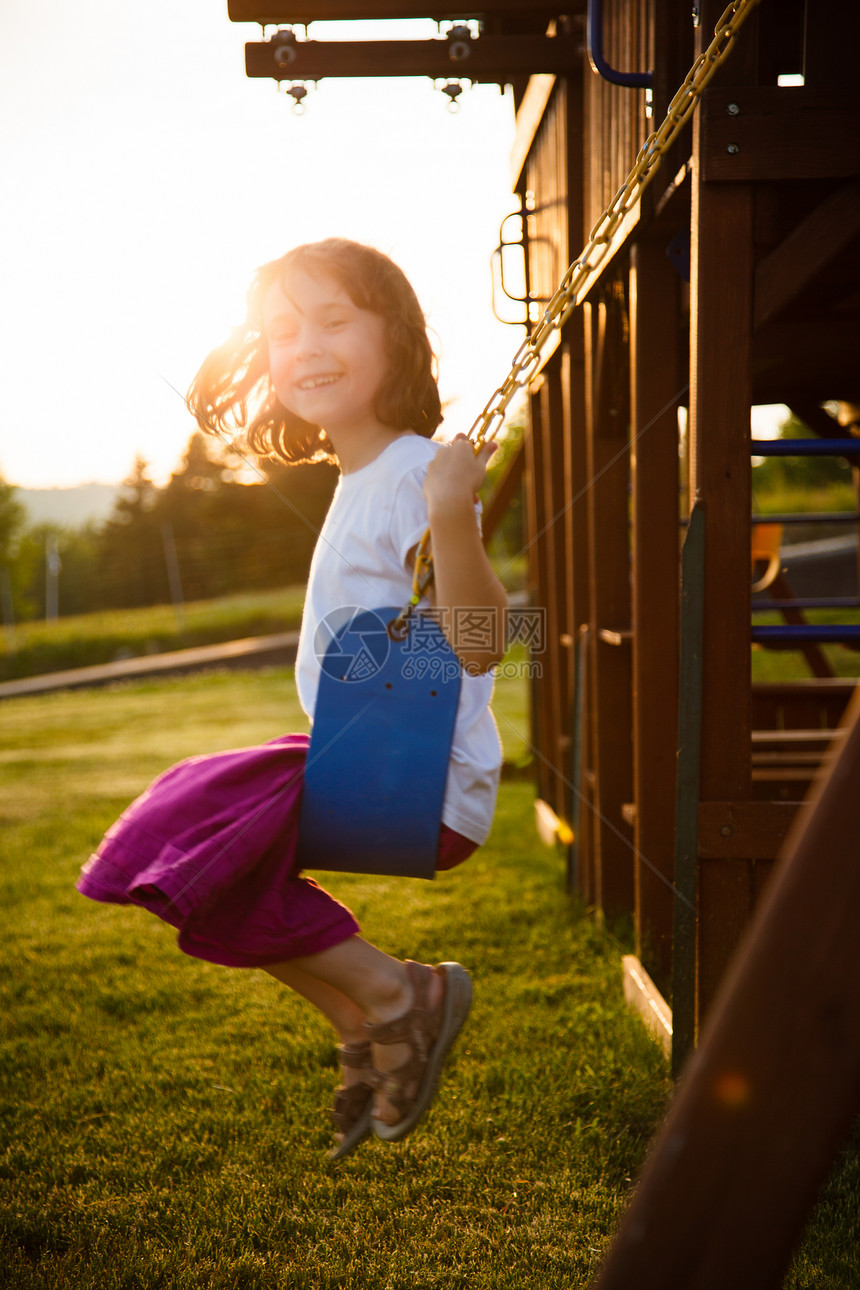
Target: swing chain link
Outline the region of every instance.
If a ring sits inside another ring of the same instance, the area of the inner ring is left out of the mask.
[[[587,282],[606,257],[617,229],[656,174],[662,159],[692,115],[701,94],[731,50],[740,27],[759,0],[732,0],[715,26],[714,37],[706,50],[699,56],[670,103],[663,122],[644,142],[626,180],[598,219],[580,256],[570,265],[532,332],[517,350],[506,380],[497,388],[466,435],[474,444],[476,454],[501,426],[515,394],[529,387],[540,367],[544,348],[553,332],[560,330],[583,299]],[[418,549],[410,604],[391,625],[403,627],[433,579],[429,529],[424,535]]]

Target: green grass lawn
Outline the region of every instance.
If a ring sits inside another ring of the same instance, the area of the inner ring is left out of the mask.
[[[431,883],[332,876],[325,883],[357,912],[367,935],[397,955],[463,960],[475,974],[477,1003],[436,1108],[413,1138],[396,1148],[370,1141],[337,1170],[323,1164],[330,1136],[326,1110],[337,1078],[330,1035],[311,1009],[260,972],[223,970],[180,955],[171,929],[138,910],[92,905],[72,889],[78,869],[116,814],[165,764],[190,753],[259,741],[298,724],[291,675],[219,675],[12,701],[3,705],[4,906],[8,929],[2,945],[3,1021],[2,1265],[15,1287],[243,1287],[568,1286],[582,1283],[596,1267],[668,1094],[663,1055],[621,1000],[619,948],[564,896],[561,859],[534,839],[531,785],[505,784],[492,842],[462,870]]]
[[[336,1169],[322,1159],[331,1139],[326,1112],[337,1076],[330,1035],[314,1011],[262,973],[219,968],[181,955],[171,929],[139,910],[96,905],[73,891],[78,869],[122,807],[169,763],[189,754],[251,743],[302,726],[289,671],[219,674],[8,701],[2,705],[2,895],[6,926],[0,949],[0,1283],[21,1290],[248,1288],[559,1290],[587,1285],[609,1242],[671,1089],[662,1053],[622,1001],[619,945],[564,893],[562,858],[535,841],[531,784],[504,783],[491,841],[463,869],[430,882],[325,876],[324,883],[355,910],[368,937],[398,956],[461,959],[476,978],[476,1004],[432,1112],[412,1137],[396,1147],[370,1140]],[[794,1289],[858,1285],[858,1152],[849,1144],[788,1284]],[[512,685],[501,724],[509,757],[525,741],[521,693]]]

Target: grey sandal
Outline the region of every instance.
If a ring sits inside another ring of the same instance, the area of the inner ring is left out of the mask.
[[[412,1051],[406,1062],[392,1072],[370,1071],[370,1081],[402,1114],[396,1123],[390,1125],[371,1115],[371,1125],[376,1137],[392,1142],[400,1140],[412,1131],[430,1105],[436,1093],[446,1058],[467,1017],[472,1001],[472,983],[468,972],[458,963],[442,963],[435,968],[407,960],[406,966],[415,992],[415,1003],[410,1011],[390,1022],[366,1026],[370,1042],[384,1045],[400,1043],[409,1045]],[[433,973],[442,977],[444,989],[440,1004],[432,1012],[428,1006],[429,984]]]

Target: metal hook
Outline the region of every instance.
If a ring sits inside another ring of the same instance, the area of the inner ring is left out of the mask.
[[[450,82],[442,87],[442,92],[449,98],[448,111],[455,115],[459,110],[458,98],[463,93],[463,88],[461,84],[457,82]]]
[[[300,82],[291,86],[286,92],[294,100],[292,109],[295,115],[300,116],[304,115],[305,109],[304,101],[308,92],[307,88]]]
[[[387,625],[387,633],[390,639],[396,642],[402,641],[408,636],[410,628],[410,620],[414,608],[410,605],[406,610],[391,620]]]

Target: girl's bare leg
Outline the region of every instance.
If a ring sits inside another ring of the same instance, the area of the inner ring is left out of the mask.
[[[269,974],[301,995],[326,1016],[337,1034],[339,1041],[344,1044],[356,1044],[366,1042],[365,1015],[357,1005],[342,992],[298,967],[294,961],[288,961],[266,967]]]
[[[291,960],[265,968],[269,974],[305,998],[325,1016],[333,1027],[342,1045],[358,1045],[366,1043],[365,1017],[361,1009],[339,990],[304,971]],[[341,1064],[341,1085],[347,1089],[362,1080],[362,1069],[345,1064]],[[336,1133],[336,1141],[342,1141],[344,1134]]]

